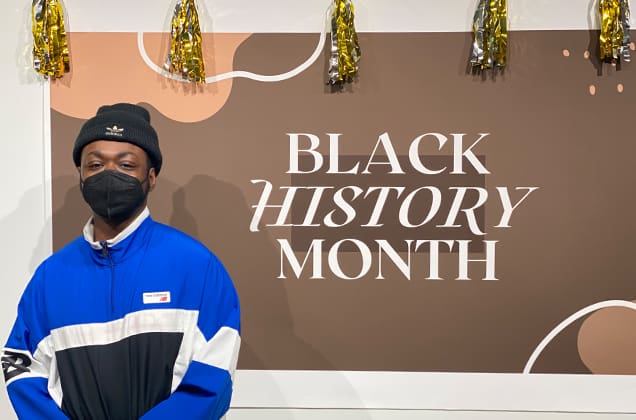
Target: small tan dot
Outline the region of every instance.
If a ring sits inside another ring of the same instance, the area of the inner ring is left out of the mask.
[[[564,57],[569,57],[570,55],[570,53],[568,49],[563,49],[562,53]]]
[[[617,63],[616,65],[616,61],[612,61],[611,65],[614,67],[616,67]]]
[[[594,96],[596,92],[596,88],[595,85],[590,85],[589,87],[589,91],[590,95]]]
[[[632,51],[636,50],[636,44],[633,42],[632,41],[629,45],[629,47]]]
[[[617,91],[618,93],[622,93],[624,89],[624,87],[622,83],[618,83],[620,84],[617,84]]]
[[[590,52],[586,50],[583,55],[584,59],[589,59],[590,55]]]

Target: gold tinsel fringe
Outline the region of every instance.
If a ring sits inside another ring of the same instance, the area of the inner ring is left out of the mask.
[[[35,70],[40,74],[47,78],[49,77],[53,79],[61,77],[70,70],[70,63],[69,52],[66,37],[62,5],[58,0],[34,0],[32,4],[33,59],[33,65]]]
[[[472,54],[470,63],[474,68],[485,69],[496,67],[505,67],[507,60],[507,7],[506,0],[479,0],[478,6],[474,16],[473,30],[474,38]]]
[[[172,20],[171,31],[171,48],[163,68],[173,73],[181,75],[187,81],[198,83],[205,83],[205,77],[204,62],[202,54],[202,40],[197,10],[194,0],[178,0]]]
[[[600,57],[601,61],[614,62],[618,61],[622,58],[626,62],[630,62],[630,13],[628,0],[599,0],[599,11],[601,19],[601,27],[599,39],[600,47]]]
[[[354,23],[354,8],[351,0],[334,0],[334,10],[331,21],[331,54],[328,73],[329,79],[329,84],[334,84],[346,82],[351,82],[358,72],[358,65],[361,55],[361,50],[359,45]]]

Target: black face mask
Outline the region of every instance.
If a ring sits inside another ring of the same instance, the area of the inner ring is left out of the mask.
[[[144,181],[140,182],[137,178],[115,170],[104,170],[80,182],[80,189],[85,200],[96,214],[108,221],[116,222],[120,222],[125,220],[132,216],[137,209],[143,204],[148,194],[148,190],[144,191],[143,184],[147,182],[148,176]]]

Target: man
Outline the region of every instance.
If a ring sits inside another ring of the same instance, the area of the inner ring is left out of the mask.
[[[240,341],[239,303],[233,284],[219,260],[200,243],[175,229],[153,221],[146,206],[148,193],[153,190],[162,165],[162,157],[148,111],[131,103],[102,106],[81,128],[73,150],[73,159],[78,168],[82,195],[94,213],[84,228],[83,235],[47,259],[39,266],[20,299],[17,318],[5,348],[2,363],[9,396],[19,418],[28,420],[51,419],[93,420],[218,419],[227,411],[232,393],[232,374],[236,366]]]

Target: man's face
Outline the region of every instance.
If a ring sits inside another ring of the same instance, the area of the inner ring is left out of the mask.
[[[104,170],[115,170],[137,178],[141,182],[145,181],[147,175],[148,181],[149,190],[153,189],[155,185],[155,168],[148,170],[149,164],[149,160],[145,151],[139,147],[130,143],[113,141],[99,140],[90,143],[83,148],[81,156],[80,176],[84,180]]]

